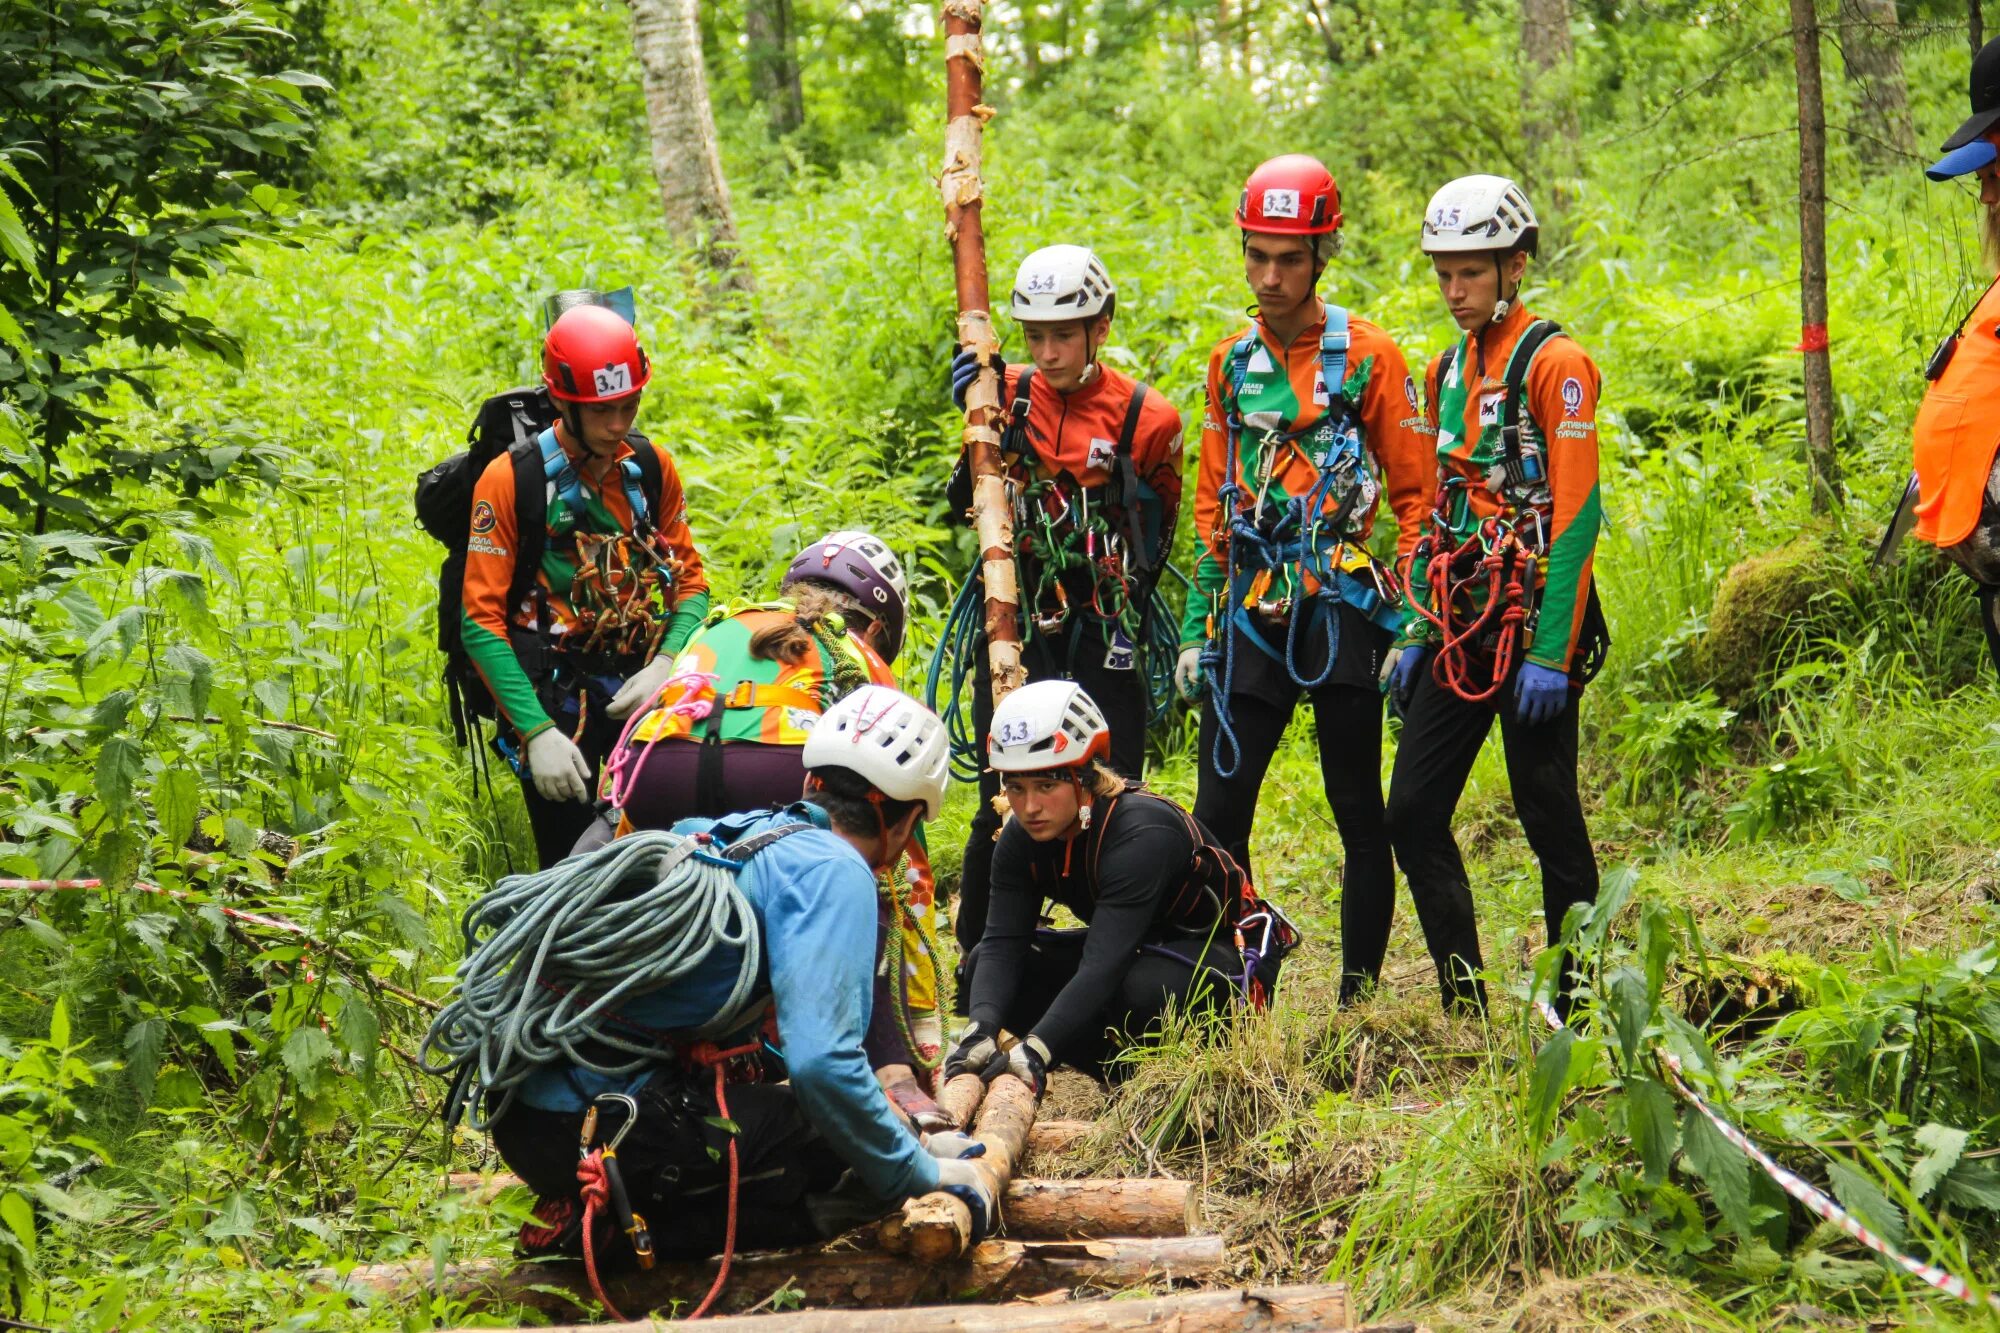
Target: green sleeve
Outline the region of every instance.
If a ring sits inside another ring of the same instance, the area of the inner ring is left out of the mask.
[[[1602,518],[1600,488],[1593,486],[1578,514],[1552,541],[1542,575],[1541,604],[1537,613],[1535,633],[1527,660],[1554,670],[1567,670],[1588,589],[1591,564]]]
[[[1396,647],[1414,644],[1432,645],[1436,638],[1436,628],[1415,608],[1429,599],[1427,568],[1423,562],[1413,559],[1410,563],[1402,628],[1396,640]]]
[[[688,595],[678,604],[670,620],[659,652],[671,659],[678,655],[689,639],[707,618],[710,606],[710,594],[705,588]]]
[[[1184,608],[1180,637],[1181,647],[1199,646],[1206,640],[1208,618],[1217,594],[1223,590],[1227,575],[1221,563],[1204,545],[1198,550],[1192,582]]]
[[[477,622],[468,614],[461,612],[461,640],[466,653],[484,680],[506,719],[520,734],[524,742],[554,724],[541,707],[535,691],[510,643]]]

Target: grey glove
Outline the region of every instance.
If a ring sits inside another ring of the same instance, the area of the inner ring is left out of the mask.
[[[589,764],[575,743],[557,727],[551,726],[531,738],[527,746],[526,759],[531,778],[540,796],[552,801],[571,801],[586,803],[591,799]]]
[[[974,1023],[967,1028],[944,1062],[942,1073],[947,1080],[965,1073],[972,1073],[989,1080],[1007,1067],[1007,1056],[999,1048],[995,1034],[988,1032],[982,1024]]]
[[[1174,684],[1184,698],[1191,699],[1195,697],[1202,681],[1201,646],[1187,646],[1181,650],[1174,671]]]
[[[987,1146],[967,1134],[956,1131],[939,1131],[926,1134],[922,1140],[925,1150],[932,1156],[941,1160],[958,1160],[984,1156]]]
[[[973,1227],[971,1241],[976,1244],[991,1232],[997,1219],[997,1203],[991,1175],[985,1169],[968,1160],[947,1159],[938,1161],[939,1180],[938,1188],[965,1202],[971,1212]]]
[[[674,662],[672,656],[663,652],[654,657],[623,684],[612,698],[606,710],[608,717],[622,719],[636,708],[649,704],[659,692],[662,685],[674,675]]]

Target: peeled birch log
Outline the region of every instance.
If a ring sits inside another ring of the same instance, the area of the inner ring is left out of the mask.
[[[1086,1286],[1121,1287],[1152,1281],[1203,1279],[1221,1272],[1226,1249],[1218,1236],[1050,1242],[986,1241],[956,1261],[932,1265],[881,1252],[780,1251],[737,1255],[717,1310],[734,1312],[760,1304],[780,1288],[790,1288],[808,1305],[859,1308],[896,1307],[955,1299],[1005,1300]],[[428,1258],[404,1263],[358,1267],[344,1275],[326,1268],[303,1275],[309,1283],[374,1298],[406,1298],[430,1291],[478,1313],[511,1304],[560,1318],[597,1310],[582,1263],[482,1260],[449,1266],[436,1284]],[[661,1310],[677,1302],[690,1307],[706,1293],[718,1266],[713,1262],[671,1263],[606,1278],[606,1292],[626,1312]]]
[[[1345,1283],[1183,1293],[1150,1299],[991,1306],[935,1306],[868,1313],[865,1326],[870,1333],[1034,1333],[1038,1330],[1064,1330],[1076,1333],[1119,1333],[1126,1330],[1172,1330],[1176,1333],[1232,1333],[1271,1329],[1312,1329],[1335,1333],[1416,1333],[1414,1324],[1378,1325],[1355,1331]],[[744,1316],[727,1320],[726,1327],[749,1333],[851,1333],[860,1322],[853,1312],[822,1310]],[[658,1326],[649,1322],[577,1325],[546,1329],[541,1333],[649,1333]]]

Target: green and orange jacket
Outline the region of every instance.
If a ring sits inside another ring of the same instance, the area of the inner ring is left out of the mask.
[[[536,634],[541,611],[533,594],[512,608],[506,604],[515,569],[517,511],[514,460],[504,453],[489,463],[476,482],[462,593],[462,640],[467,654],[523,742],[552,725],[510,640],[512,633]],[[552,648],[559,653],[576,620],[568,599],[578,570],[575,534],[629,535],[633,517],[618,464],[633,453],[631,444],[622,444],[600,490],[583,479],[584,513],[572,515],[559,495],[548,503],[548,531],[534,587],[546,598]],[[684,491],[673,460],[663,447],[648,443],[658,454],[661,479],[655,542],[673,572],[669,606],[656,609],[673,614],[659,651],[673,654],[707,615],[708,585],[688,524]],[[564,449],[582,472],[583,451],[566,443]]]
[[[1526,661],[1559,671],[1569,670],[1589,600],[1595,548],[1602,521],[1597,414],[1602,376],[1586,352],[1565,334],[1543,343],[1527,371],[1522,428],[1523,450],[1538,449],[1543,453],[1549,502],[1540,519],[1548,535],[1539,577],[1541,603]],[[1443,354],[1431,361],[1426,378],[1428,411],[1436,432],[1437,478],[1458,477],[1446,516],[1451,531],[1440,531],[1434,517],[1426,521],[1435,541],[1456,542],[1486,517],[1507,514],[1510,502],[1485,484],[1486,475],[1501,462],[1501,413],[1509,358],[1535,316],[1518,303],[1501,323],[1463,337],[1454,365],[1459,384],[1439,384]],[[1430,643],[1436,629],[1414,613],[1407,618],[1402,643]],[[1411,567],[1408,591],[1413,600],[1431,595],[1424,569]],[[1461,419],[1440,420],[1440,398],[1463,392]]]
[[[1428,509],[1434,478],[1430,421],[1422,412],[1404,354],[1385,330],[1350,313],[1346,382],[1338,391],[1355,407],[1364,448],[1384,486],[1387,502],[1397,524],[1399,557],[1413,547]],[[1259,316],[1255,326],[1262,344],[1252,355],[1239,406],[1241,413],[1274,414],[1282,430],[1300,435],[1276,449],[1264,493],[1270,503],[1308,494],[1318,479],[1318,458],[1308,452],[1309,430],[1329,412],[1331,398],[1322,387],[1321,339],[1327,324],[1323,314],[1282,348]],[[1205,641],[1211,608],[1225,584],[1231,515],[1223,513],[1219,496],[1229,449],[1227,422],[1231,355],[1242,334],[1235,333],[1217,343],[1210,354],[1194,509],[1199,548],[1180,635],[1183,648]],[[1266,478],[1256,433],[1247,429],[1236,442],[1239,484],[1254,493]],[[1356,516],[1357,535],[1364,539],[1373,530],[1374,510]]]
[[[864,640],[849,632],[836,645],[844,660],[836,664],[820,652],[795,665],[753,657],[749,647],[756,633],[790,618],[791,606],[783,601],[719,610],[682,649],[674,661],[675,675],[652,710],[637,723],[626,743],[635,746],[693,738],[704,724],[692,718],[690,705],[727,704],[720,735],[723,743],[744,741],[801,747],[821,714],[844,692],[835,682],[835,675],[899,688],[894,670]],[[907,910],[898,925],[908,1006],[925,1011],[937,1008],[937,964],[932,948],[935,882],[920,831],[902,868]],[[621,822],[621,835],[631,828]]]

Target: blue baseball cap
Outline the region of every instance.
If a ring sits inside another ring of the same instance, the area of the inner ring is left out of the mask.
[[[1948,152],[1937,162],[1925,170],[1927,177],[1935,181],[1944,181],[1980,170],[2000,159],[2000,150],[1992,141],[1982,138],[1955,148]]]

